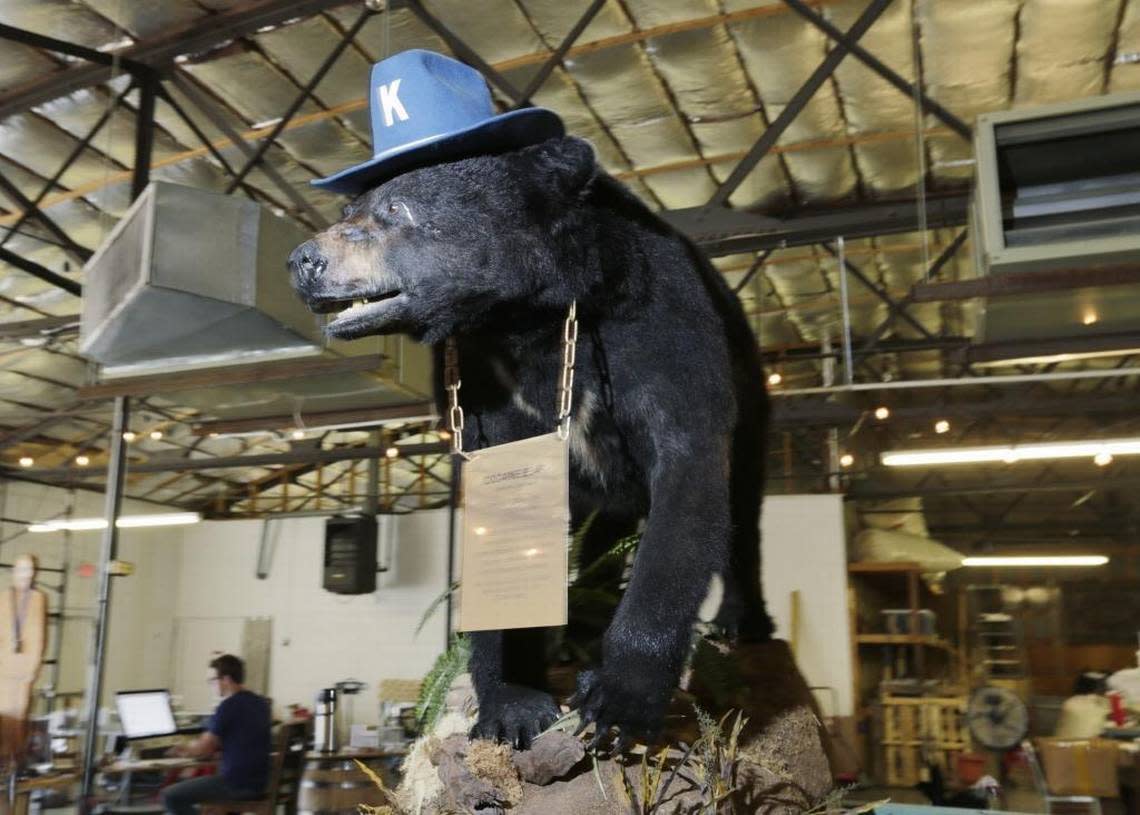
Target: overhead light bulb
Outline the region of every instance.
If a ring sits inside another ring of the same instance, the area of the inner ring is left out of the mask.
[[[75,463],[77,466],[84,467],[89,465],[90,461],[89,457],[85,455],[78,455],[75,459]]]
[[[24,456],[19,459],[19,465],[26,468],[30,467],[34,465],[34,460],[32,457]]]
[[[768,376],[767,381],[769,385],[774,386],[779,386],[782,382],[782,375],[778,372],[773,372]]]
[[[294,440],[300,440],[304,439],[306,434],[303,430],[297,429],[292,431],[291,436]]]
[[[161,440],[163,437],[163,432],[160,430],[154,430],[149,433],[149,438],[153,440]]]
[[[874,414],[875,418],[881,421],[887,419],[890,415],[890,411],[888,407],[884,406],[880,406],[875,409]]]
[[[1111,453],[1102,450],[1094,456],[1093,460],[1096,465],[1103,467],[1112,463],[1113,457]]]
[[[386,457],[393,459],[399,457],[399,450],[395,447],[388,447],[385,452]]]
[[[1084,567],[1101,566],[1108,563],[1108,557],[1101,555],[1081,555],[1079,556],[989,556],[969,557],[963,558],[962,565],[968,567]]]
[[[935,423],[934,428],[935,432],[939,434],[943,434],[947,433],[950,429],[950,424],[947,420],[939,420]]]
[[[842,467],[849,467],[853,465],[854,461],[854,455],[846,453],[840,457],[839,462]]]
[[[1098,315],[1093,311],[1086,311],[1082,318],[1082,323],[1087,326],[1092,325],[1098,322]]]
[[[137,434],[134,432],[129,430],[123,432],[122,435],[123,440],[129,443],[134,441],[137,437]]]

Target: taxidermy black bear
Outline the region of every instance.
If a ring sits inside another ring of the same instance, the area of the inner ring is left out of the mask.
[[[612,728],[619,730],[618,748],[633,738],[655,738],[687,655],[695,619],[714,572],[724,576],[726,602],[720,617],[744,640],[766,640],[772,631],[760,587],[759,530],[767,404],[758,349],[738,301],[698,249],[598,167],[588,142],[563,135],[545,120],[554,137],[537,144],[505,139],[492,154],[450,159],[446,150],[380,176],[362,174],[364,189],[345,209],[342,220],[296,249],[289,260],[294,286],[313,312],[340,312],[326,327],[338,339],[401,332],[438,348],[449,336],[458,340],[467,451],[548,433],[555,428],[563,321],[576,300],[579,334],[570,437],[572,527],[597,510],[586,544],[596,554],[645,521],[627,589],[604,636],[602,663],[578,675],[578,691],[569,702],[597,727],[596,744],[608,743]],[[473,735],[525,746],[560,715],[545,686],[541,629],[473,633],[471,669],[480,707]],[[378,73],[373,70],[373,130],[416,117],[405,93],[410,81]],[[358,192],[362,187],[328,184],[328,188]]]

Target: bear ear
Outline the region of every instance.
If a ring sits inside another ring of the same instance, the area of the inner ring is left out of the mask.
[[[540,185],[569,197],[575,196],[587,187],[596,174],[597,166],[593,147],[583,139],[571,136],[546,140],[547,141],[519,152],[526,163],[525,168]]]

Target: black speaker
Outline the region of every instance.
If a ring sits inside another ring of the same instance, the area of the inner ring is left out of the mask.
[[[328,591],[341,594],[366,594],[374,592],[376,588],[377,558],[377,522],[374,516],[330,517],[326,522],[324,551],[323,586]]]

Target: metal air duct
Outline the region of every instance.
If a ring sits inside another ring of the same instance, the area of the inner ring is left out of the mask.
[[[80,353],[100,364],[104,378],[317,354],[325,347],[319,322],[296,297],[287,282],[286,261],[289,251],[308,237],[301,229],[248,199],[162,182],[151,182],[86,266],[80,332]]]

